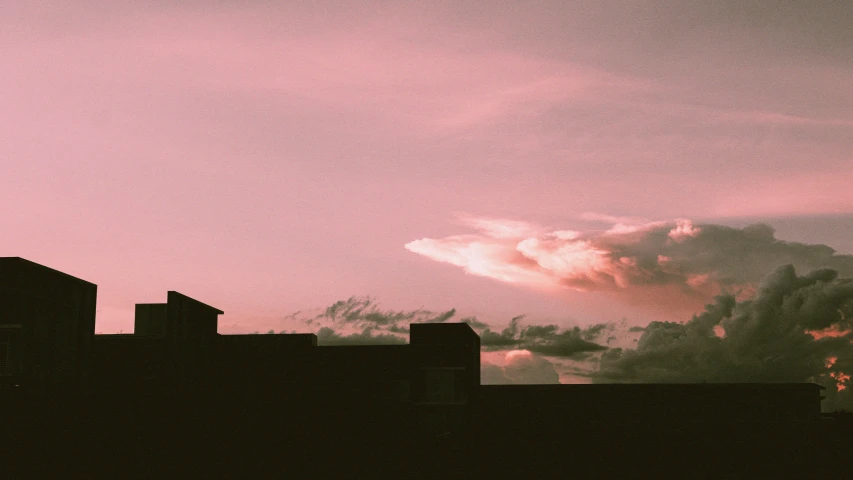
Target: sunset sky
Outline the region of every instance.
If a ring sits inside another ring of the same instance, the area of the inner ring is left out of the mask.
[[[222,309],[220,333],[310,328],[287,314],[315,311],[352,296],[370,296],[389,310],[456,310],[500,330],[515,316],[568,328],[624,320],[633,327],[655,320],[687,321],[721,285],[749,287],[783,263],[794,263],[800,275],[824,265],[851,277],[853,244],[853,2],[706,1],[396,2],[136,2],[76,0],[3,3],[0,13],[0,255],[23,257],[99,284],[97,331],[132,331],[133,304],[165,301],[167,290],[176,290]],[[608,255],[638,241],[657,270],[651,274]],[[830,246],[837,255],[777,253],[778,240]],[[665,262],[675,262],[681,276],[655,282],[647,275],[666,275]],[[773,230],[739,230],[755,222],[770,225]]]

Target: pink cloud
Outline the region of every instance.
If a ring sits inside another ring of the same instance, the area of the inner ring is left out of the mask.
[[[434,260],[462,267],[469,273],[495,279],[509,283],[517,283],[529,286],[544,287],[552,287],[553,283],[549,275],[545,270],[538,267],[533,261],[527,260],[521,252],[508,248],[504,245],[475,236],[452,236],[440,240],[426,239],[417,240],[406,244],[406,248],[411,251],[425,256]]]
[[[468,273],[510,283],[556,291],[564,288],[586,292],[596,291],[609,293],[630,304],[656,304],[684,312],[694,311],[722,291],[753,290],[761,277],[782,263],[788,262],[804,268],[835,267],[845,271],[853,269],[853,256],[836,254],[827,246],[790,243],[775,239],[771,227],[755,225],[741,229],[712,225],[696,225],[687,219],[641,223],[618,224],[606,230],[580,232],[550,229],[521,222],[496,219],[480,219],[468,222],[478,233],[435,239],[424,238],[404,245],[408,250],[434,260],[463,268]]]
[[[632,283],[642,283],[641,278],[649,276],[637,263],[637,259],[630,256],[614,257],[611,246],[615,244],[631,244],[642,240],[644,234],[665,224],[665,222],[654,222],[643,225],[628,225],[618,224],[604,232],[582,234],[578,232],[559,230],[547,231],[523,222],[494,219],[479,219],[468,223],[480,231],[480,235],[467,235],[453,236],[442,239],[420,239],[407,244],[404,248],[432,259],[462,267],[470,273],[509,282],[542,286],[547,285],[568,287],[579,291],[606,290],[629,287]],[[699,231],[686,220],[679,220],[669,233],[670,237],[695,236]],[[669,270],[664,263],[656,268],[662,272]]]

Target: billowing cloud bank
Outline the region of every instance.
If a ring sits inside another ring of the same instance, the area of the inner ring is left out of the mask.
[[[799,277],[791,264],[778,268],[762,280],[754,298],[739,302],[731,295],[721,295],[699,315],[686,323],[652,322],[645,329],[635,349],[611,349],[602,355],[599,369],[593,376],[594,382],[660,383],[687,382],[818,382],[828,387],[826,406],[832,408],[853,406],[848,372],[853,371],[853,331],[853,278],[838,278],[836,270],[820,269]]]
[[[354,298],[336,303],[318,315],[301,319],[304,323],[316,327],[320,344],[406,344],[409,322],[467,321],[480,334],[483,353],[481,377],[483,384],[559,383],[561,376],[599,383],[748,382],[815,382],[827,387],[824,409],[853,409],[853,386],[850,375],[853,370],[853,278],[840,277],[837,270],[822,268],[800,276],[792,264],[775,268],[758,283],[752,298],[740,301],[731,293],[718,295],[702,312],[686,322],[652,322],[644,327],[630,327],[626,324],[600,323],[583,328],[523,322],[524,316],[514,317],[507,327],[498,331],[474,317],[455,319],[456,311],[383,311],[369,298]]]
[[[695,225],[691,220],[679,219],[668,222],[641,222],[635,219],[624,219],[608,230],[587,232],[549,229],[523,222],[469,217],[464,221],[478,232],[435,239],[426,238],[407,243],[404,248],[429,258],[461,267],[469,273],[520,285],[545,288],[568,288],[581,291],[603,291],[632,296],[639,302],[645,296],[652,302],[665,298],[672,304],[688,301],[700,305],[721,292],[749,289],[764,275],[779,265],[790,264],[803,271],[826,267],[853,275],[853,255],[837,255],[833,249],[825,245],[813,245],[777,240],[770,225],[756,224],[741,229],[712,224]],[[662,295],[648,296],[651,289]]]

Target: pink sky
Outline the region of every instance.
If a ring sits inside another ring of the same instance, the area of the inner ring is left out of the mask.
[[[666,304],[650,311],[600,292],[544,291],[474,275],[407,250],[404,245],[422,238],[439,239],[466,233],[458,215],[516,221],[578,231],[612,227],[588,212],[666,222],[678,218],[735,226],[761,220],[774,226],[779,239],[827,244],[842,253],[853,253],[853,68],[849,6],[803,11],[766,1],[739,8],[740,2],[683,2],[676,8],[656,2],[501,2],[478,7],[469,2],[424,2],[431,7],[379,2],[286,6],[287,2],[244,2],[238,6],[188,1],[177,7],[137,2],[59,2],[10,2],[0,8],[0,256],[21,256],[99,284],[98,331],[132,330],[133,303],[165,301],[166,290],[177,290],[224,310],[221,332],[295,328],[280,318],[294,311],[322,307],[354,295],[372,295],[387,308],[449,310],[504,325],[518,313],[546,321],[583,325],[627,317],[639,324],[666,314]]]

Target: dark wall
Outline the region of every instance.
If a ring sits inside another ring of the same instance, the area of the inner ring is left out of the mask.
[[[10,323],[21,324],[26,375],[33,386],[55,386],[75,384],[86,380],[92,338],[94,334],[97,291],[96,285],[24,259],[13,257],[2,257],[0,263],[0,310],[4,316],[0,323]]]
[[[285,389],[285,385],[302,384],[312,377],[308,367],[310,350],[316,346],[316,336],[312,334],[306,335],[218,335],[213,338],[213,350],[206,353],[210,356],[206,362],[208,372],[203,374],[209,377],[209,383],[220,389],[278,388]]]
[[[625,479],[624,473],[652,472],[659,478],[732,478],[741,464],[752,465],[749,478],[770,478],[761,466],[776,465],[776,479],[799,465],[812,474],[850,454],[850,426],[820,422],[820,389],[814,385],[576,385],[479,386],[480,337],[466,324],[411,324],[411,345],[318,347],[315,335],[263,335],[221,336],[215,332],[219,310],[173,291],[166,304],[138,305],[136,335],[94,335],[96,286],[23,259],[0,258],[0,324],[21,324],[27,375],[51,384],[78,379],[90,372],[90,388],[65,391],[64,395],[36,395],[28,389],[0,394],[3,427],[0,437],[0,477],[17,467],[21,478],[43,468],[44,478],[162,478],[168,476],[203,478],[328,477],[334,472],[373,478],[433,478],[449,478],[453,469],[463,477],[565,478],[566,474]],[[674,462],[689,459],[688,468],[675,473]],[[442,393],[449,385],[456,401],[448,403]]]
[[[93,340],[92,357],[91,386],[100,392],[121,391],[171,387],[171,383],[174,379],[174,363],[164,336],[150,336],[146,337],[130,334],[113,334],[111,335],[96,335]]]
[[[513,418],[534,422],[541,418],[553,422],[573,423],[578,422],[629,423],[643,421],[665,422],[708,421],[793,421],[816,420],[820,417],[821,389],[815,384],[708,384],[655,385],[598,384],[592,385],[492,385],[481,387],[479,408],[484,416],[509,416],[510,409],[517,413]]]
[[[166,334],[175,338],[183,340],[209,337],[217,334],[218,315],[224,312],[175,291],[168,291],[167,296],[167,315]]]
[[[135,304],[134,335],[164,335],[166,331],[167,313],[167,308],[168,304],[162,303],[158,304]]]

